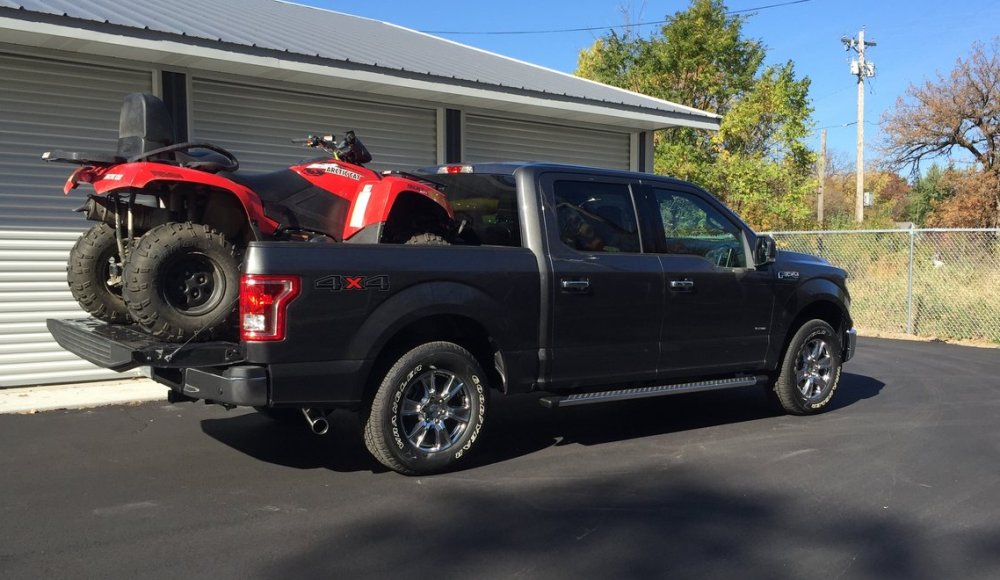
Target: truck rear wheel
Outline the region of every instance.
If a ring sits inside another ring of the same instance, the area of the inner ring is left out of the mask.
[[[67,279],[71,293],[82,309],[97,319],[113,324],[129,323],[129,316],[122,294],[122,283],[121,274],[113,275],[111,260],[117,261],[118,250],[114,228],[104,223],[98,223],[80,237],[71,250],[67,266]]]
[[[168,341],[183,342],[188,340],[217,338],[234,331],[234,319],[239,293],[239,262],[236,248],[220,233],[206,225],[184,222],[166,224],[153,228],[143,235],[131,253],[125,269],[125,284],[123,295],[131,315],[142,328],[154,336]]]
[[[485,374],[475,358],[461,346],[448,342],[431,342],[416,347],[400,357],[385,375],[373,399],[370,411],[365,421],[364,435],[367,448],[378,461],[394,471],[408,475],[436,473],[452,467],[468,453],[479,437],[484,422],[487,405]]]
[[[779,375],[774,385],[774,391],[783,409],[788,413],[798,415],[814,414],[820,412],[828,405],[836,390],[841,376],[842,364],[842,354],[841,343],[836,332],[830,324],[822,320],[815,319],[807,322],[801,326],[790,341],[783,360]]]

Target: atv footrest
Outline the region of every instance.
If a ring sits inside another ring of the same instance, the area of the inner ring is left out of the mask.
[[[244,357],[239,343],[221,341],[179,344],[163,342],[143,332],[134,326],[110,325],[92,318],[74,320],[47,319],[47,327],[59,345],[76,355],[99,366],[120,372],[140,366],[151,366],[161,368],[176,368],[222,366],[242,361]]]

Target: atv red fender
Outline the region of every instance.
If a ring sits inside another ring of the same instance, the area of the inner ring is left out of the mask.
[[[370,170],[346,163],[326,161],[294,166],[289,168],[312,184],[342,198],[349,203],[347,223],[343,226],[342,239],[348,239],[369,225],[386,222],[398,198],[405,194],[414,194],[427,199],[440,207],[450,220],[455,216],[444,194],[430,186],[404,177],[390,175],[384,177]],[[242,205],[248,219],[257,224],[262,234],[271,236],[280,225],[265,215],[260,199],[252,190],[225,177],[199,170],[153,162],[136,162],[103,167],[85,167],[75,171],[65,186],[67,192],[81,182],[91,183],[99,196],[125,189],[143,190],[156,182],[206,186],[231,193]]]
[[[74,173],[67,185],[83,182],[88,182],[92,184],[96,193],[103,196],[114,191],[125,189],[143,190],[155,182],[172,183],[181,183],[187,185],[203,185],[229,192],[239,200],[249,220],[256,222],[261,232],[266,235],[272,235],[279,224],[265,215],[259,198],[247,188],[221,176],[199,170],[153,162],[134,162],[104,167],[86,167]]]
[[[348,239],[369,225],[386,222],[400,195],[414,194],[427,199],[440,207],[450,220],[454,218],[454,213],[444,194],[433,188],[408,179],[390,176],[379,179],[359,182],[357,189],[348,214],[348,219],[344,226],[344,239]]]

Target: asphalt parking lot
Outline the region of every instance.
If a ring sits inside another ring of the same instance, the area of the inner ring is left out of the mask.
[[[356,420],[345,413],[326,437],[311,436],[303,425],[281,425],[240,409],[159,403],[0,417],[0,577],[293,578],[297,577],[572,578],[1000,578],[1000,350],[862,338],[857,358],[846,366],[841,389],[829,413],[807,418],[778,415],[756,388],[550,411],[530,397],[496,400],[476,460],[461,472],[413,479],[382,470],[364,451]]]

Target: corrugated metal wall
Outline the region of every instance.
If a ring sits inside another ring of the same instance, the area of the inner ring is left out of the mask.
[[[60,349],[51,339],[44,325],[45,318],[82,316],[65,283],[65,265],[69,249],[89,223],[72,211],[84,201],[87,187],[63,197],[59,188],[74,167],[64,164],[44,164],[40,153],[52,149],[104,152],[115,150],[119,110],[124,94],[137,91],[152,92],[152,70],[130,69],[0,53],[0,360],[0,387],[97,379],[120,375],[99,369]],[[314,155],[289,141],[292,137],[354,129],[374,154],[373,169],[409,169],[437,163],[437,111],[432,107],[410,106],[323,95],[323,88],[287,90],[194,77],[191,86],[192,139],[211,141],[233,150],[247,170],[262,171],[278,169]],[[628,169],[630,157],[628,134],[469,114],[465,126],[465,157],[470,161],[501,160],[545,160]]]
[[[44,323],[46,318],[83,316],[67,289],[65,271],[68,252],[81,232],[91,225],[73,211],[85,198],[85,188],[64,197],[60,188],[74,167],[66,164],[44,164],[39,157],[44,151],[56,148],[73,151],[113,151],[116,144],[120,106],[125,92],[152,91],[152,72],[101,67],[0,53],[0,252],[0,387],[104,378],[121,375],[97,368],[59,348],[49,336]]]
[[[346,130],[354,129],[374,157],[370,167],[376,170],[393,169],[409,169],[436,164],[436,110],[346,99],[289,90],[279,90],[194,77],[192,84],[193,131],[196,139],[221,145],[235,153],[244,168],[254,171],[274,170],[286,167],[303,159],[317,156],[315,152],[290,143],[290,139],[313,135],[334,133],[339,139]]]
[[[465,120],[465,140],[463,161],[471,162],[494,161],[534,161],[566,163],[626,170],[630,169],[630,134],[559,125],[468,114]]]

